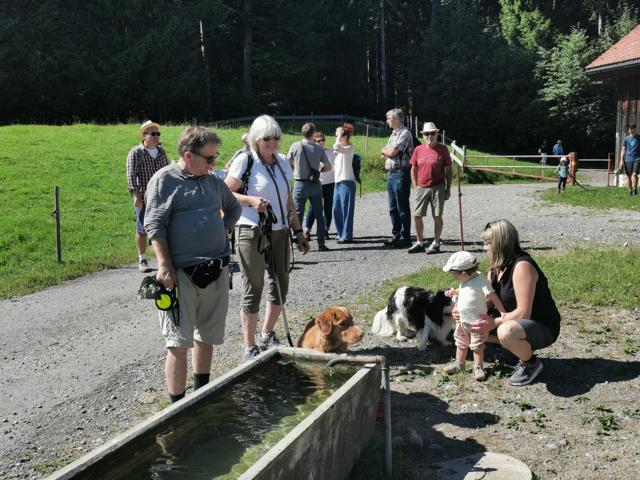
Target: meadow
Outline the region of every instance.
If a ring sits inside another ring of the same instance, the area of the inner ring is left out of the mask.
[[[0,299],[28,293],[92,272],[132,262],[137,258],[133,240],[135,228],[131,198],[127,189],[125,166],[128,151],[139,142],[138,125],[130,124],[108,125],[76,124],[67,126],[21,125],[0,127],[0,279]],[[241,145],[242,128],[216,129],[223,140],[217,165],[219,169]],[[62,263],[56,263],[54,207],[54,186],[60,188]],[[183,126],[164,126],[162,130],[162,142],[171,161],[177,159],[176,143]],[[384,174],[372,175],[374,156],[370,153],[364,161],[364,192],[384,184]],[[386,138],[368,138],[368,152],[378,152],[386,142]],[[284,134],[279,150],[286,153],[291,144],[299,139],[299,135]],[[354,138],[355,149],[364,154],[365,138],[360,136]]]
[[[0,299],[28,293],[89,273],[136,261],[136,254],[133,239],[135,225],[131,200],[126,184],[125,163],[128,151],[139,142],[138,124],[101,125],[86,124],[60,126],[36,125],[0,126],[0,277],[4,280],[0,285]],[[385,190],[385,175],[378,153],[386,143],[389,134],[379,131],[376,136],[355,135],[352,140],[356,149],[363,157],[362,173],[363,183],[358,189],[363,193]],[[241,145],[240,138],[245,128],[216,128],[223,141],[216,167],[221,167]],[[54,207],[54,186],[60,188],[62,263],[56,263]],[[162,142],[171,160],[177,159],[176,143],[183,126],[163,126]],[[487,182],[531,181],[490,174],[468,172],[462,178],[466,183]],[[283,126],[284,134],[279,150],[286,153],[292,143],[299,140],[298,125]],[[332,139],[332,125],[321,125],[330,146]]]

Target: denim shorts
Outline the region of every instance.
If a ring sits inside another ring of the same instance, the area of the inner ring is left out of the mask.
[[[146,233],[144,229],[144,217],[146,208],[144,202],[142,208],[134,207],[135,212],[136,226],[136,232],[140,235],[146,235]]]

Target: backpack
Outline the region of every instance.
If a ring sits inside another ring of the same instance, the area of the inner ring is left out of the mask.
[[[357,183],[361,183],[360,172],[361,174],[361,165],[362,161],[361,156],[357,153],[354,152],[352,163],[352,166],[355,178]]]

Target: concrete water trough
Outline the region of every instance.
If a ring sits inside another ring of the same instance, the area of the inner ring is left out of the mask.
[[[115,480],[129,478],[178,479],[194,478],[287,479],[345,479],[374,431],[382,377],[385,388],[385,427],[389,427],[388,379],[384,357],[363,357],[320,353],[308,350],[283,347],[271,350],[235,369],[51,475],[48,479],[106,479]],[[391,473],[391,453],[390,448],[385,453],[387,476]],[[297,389],[302,392],[299,399],[293,392]]]

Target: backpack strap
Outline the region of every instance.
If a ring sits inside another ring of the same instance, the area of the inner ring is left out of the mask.
[[[254,161],[250,151],[247,151],[247,166],[241,178],[242,183],[243,185],[239,193],[247,195],[249,179]]]

